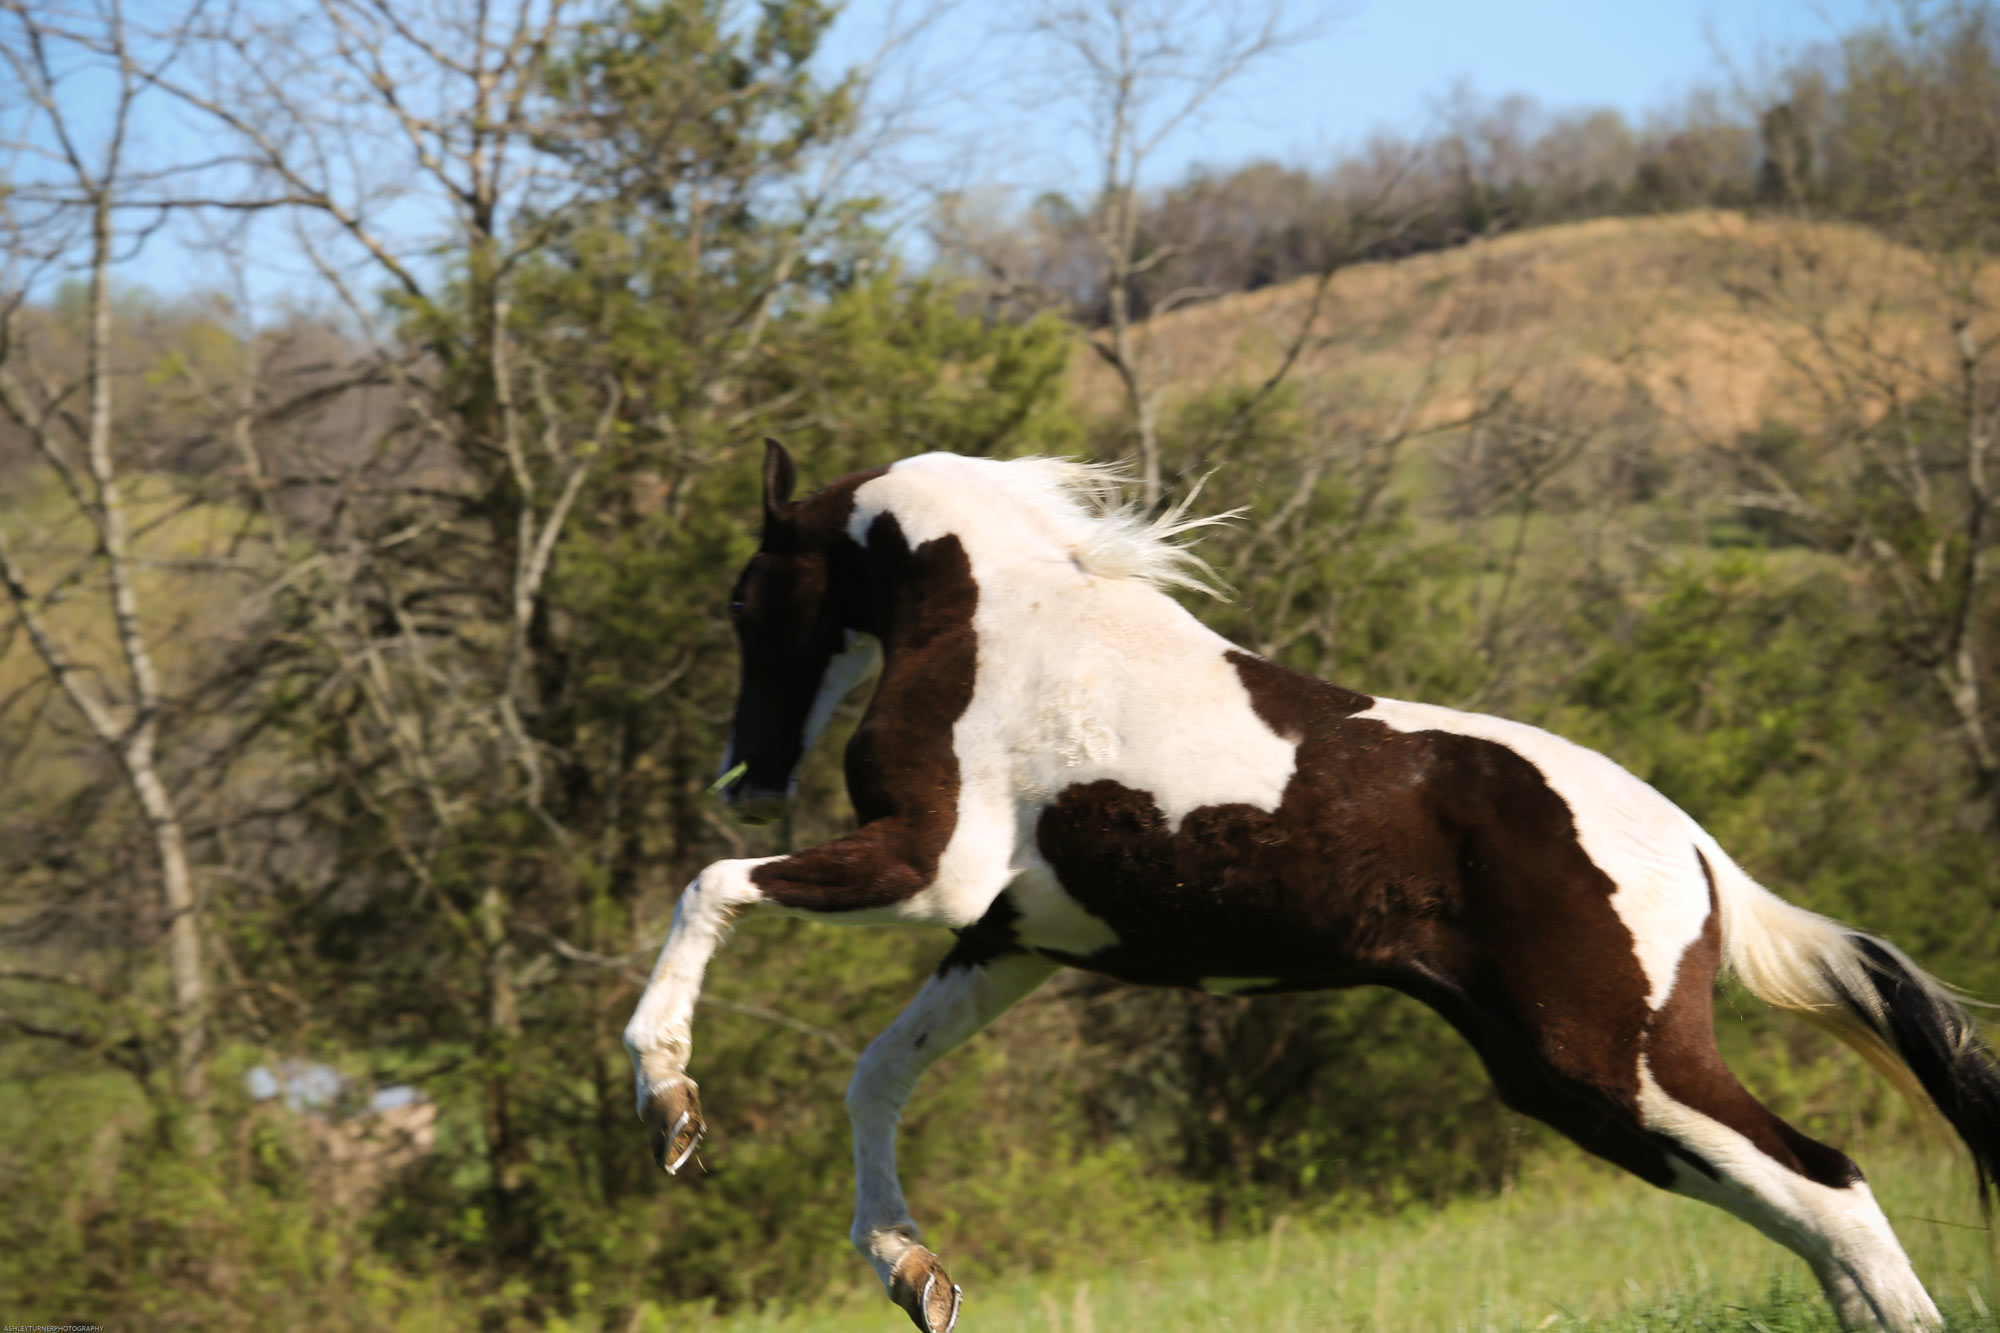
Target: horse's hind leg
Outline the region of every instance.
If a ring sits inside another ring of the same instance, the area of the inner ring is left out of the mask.
[[[1742,1128],[1679,1101],[1652,1083],[1642,1091],[1644,1123],[1677,1145],[1669,1188],[1732,1213],[1805,1258],[1845,1326],[1859,1329],[1933,1330],[1941,1320],[1859,1171],[1843,1155],[1800,1134],[1743,1093],[1750,1114],[1727,1108]],[[1772,1152],[1771,1140],[1784,1144]]]
[[[1940,1327],[1938,1315],[1857,1169],[1844,1155],[1797,1132],[1750,1096],[1724,1065],[1713,1041],[1711,991],[1719,948],[1712,916],[1705,933],[1687,949],[1673,988],[1656,1010],[1626,1012],[1591,995],[1584,976],[1573,993],[1564,985],[1542,990],[1530,1007],[1472,1000],[1460,992],[1427,997],[1475,1043],[1507,1104],[1550,1124],[1587,1149],[1662,1187],[1720,1206],[1797,1253],[1809,1263],[1840,1318],[1850,1327],[1918,1333]]]
[[[1711,963],[1694,986],[1685,961],[1681,981],[1649,1022],[1639,1069],[1638,1109],[1641,1125],[1673,1148],[1671,1188],[1728,1210],[1802,1256],[1811,1266],[1840,1318],[1850,1327],[1929,1331],[1942,1325],[1939,1312],[1923,1288],[1859,1169],[1845,1155],[1798,1132],[1752,1097],[1727,1069],[1713,1043]],[[1709,934],[1689,949],[1690,961],[1715,946],[1712,920]]]
[[[1053,973],[1058,965],[1020,952],[993,956],[968,940],[953,950],[907,1009],[867,1049],[857,1064],[846,1102],[852,1124],[856,1173],[856,1210],[850,1238],[875,1269],[893,1299],[925,1333],[947,1333],[958,1321],[959,1292],[936,1257],[920,1243],[920,1232],[908,1214],[896,1167],[896,1137],[900,1114],[922,1073],[941,1056],[967,1039]]]

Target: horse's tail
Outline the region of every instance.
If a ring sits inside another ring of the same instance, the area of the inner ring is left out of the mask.
[[[1725,964],[1755,996],[1776,1007],[1793,1011],[1846,1042],[1914,1099],[1928,1098],[1957,1132],[1974,1158],[1982,1200],[2000,1193],[2000,1068],[1969,1014],[1950,991],[1891,944],[1784,901],[1759,886],[1715,848],[1706,848],[1720,908]]]

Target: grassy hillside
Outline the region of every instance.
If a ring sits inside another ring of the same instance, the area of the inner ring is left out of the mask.
[[[1810,379],[1859,340],[1934,368],[1948,362],[1952,348],[1936,324],[1935,273],[1922,257],[1873,231],[1837,223],[1751,219],[1729,212],[1701,211],[1650,218],[1608,218],[1515,232],[1452,250],[1360,266],[1337,273],[1295,373],[1306,395],[1339,398],[1345,411],[1365,414],[1399,404],[1430,366],[1441,367],[1441,383],[1422,408],[1430,421],[1454,420],[1473,405],[1480,385],[1504,379],[1642,389],[1681,425],[1680,448],[1751,428],[1772,417],[1804,420],[1823,410]],[[1174,387],[1168,399],[1227,383],[1251,383],[1268,374],[1308,311],[1315,280],[1308,278],[1186,307],[1145,327],[1143,337]],[[1816,303],[1761,301],[1743,291],[1747,279],[1805,265],[1815,268]],[[1116,402],[1117,382],[1098,357],[1080,353],[1071,369],[1075,395],[1085,406],[1108,411]],[[2000,290],[2000,272],[1988,270],[1984,281]]]

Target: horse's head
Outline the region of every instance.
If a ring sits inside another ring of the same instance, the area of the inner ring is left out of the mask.
[[[783,446],[768,440],[764,471],[763,525],[761,545],[736,581],[729,608],[742,656],[739,695],[724,767],[723,799],[747,822],[762,822],[776,815],[790,796],[798,763],[831,718],[834,708],[865,673],[875,654],[875,640],[856,629],[856,609],[846,604],[853,592],[843,576],[854,550],[842,524],[825,521],[842,516],[833,505],[818,513],[812,500],[793,502],[796,468]]]

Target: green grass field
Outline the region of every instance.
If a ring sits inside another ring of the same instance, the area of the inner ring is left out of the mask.
[[[1510,1332],[1514,1330],[1743,1330],[1747,1333],[1830,1333],[1837,1328],[1805,1266],[1742,1224],[1710,1208],[1670,1196],[1586,1162],[1557,1160],[1531,1171],[1507,1195],[1315,1229],[1281,1222],[1257,1240],[1174,1249],[1133,1264],[1094,1265],[1082,1254],[1058,1273],[967,1279],[962,1333],[1201,1333],[1221,1329],[1263,1333],[1317,1330]],[[1955,1329],[1996,1330],[1995,1239],[1973,1201],[1968,1164],[1941,1148],[1867,1153],[1875,1188],[1924,1279]],[[730,1318],[658,1310],[639,1327],[721,1333],[889,1333],[908,1324],[856,1262],[856,1284],[818,1308]]]

